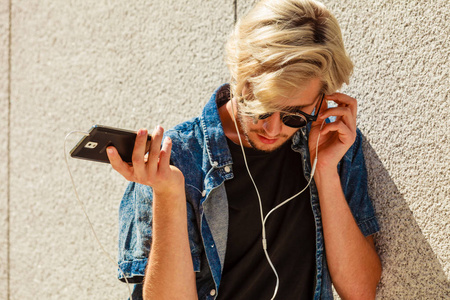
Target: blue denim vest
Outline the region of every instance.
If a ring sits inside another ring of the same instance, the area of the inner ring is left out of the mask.
[[[218,88],[204,108],[201,115],[179,125],[165,133],[173,140],[171,161],[184,173],[187,207],[188,227],[190,246],[196,278],[199,299],[215,299],[219,288],[224,263],[227,240],[228,224],[228,205],[224,181],[233,178],[233,163],[217,109],[229,99],[229,86],[225,84]],[[118,278],[123,280],[124,274],[130,282],[137,283],[133,293],[133,300],[142,299],[142,282],[152,239],[152,191],[150,187],[131,182],[125,192],[119,209],[119,273]],[[367,175],[362,148],[362,136],[358,129],[355,142],[342,159],[338,166],[342,187],[352,213],[362,233],[366,236],[376,233],[379,229],[372,204],[368,196],[367,185]],[[314,299],[333,299],[330,276],[327,267],[318,194],[313,180],[311,184],[311,204],[316,224],[316,271]],[[309,181],[311,169],[308,145],[308,128],[302,128],[292,137],[292,149],[302,156],[304,176]]]

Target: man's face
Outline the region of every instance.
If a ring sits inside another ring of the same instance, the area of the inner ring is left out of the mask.
[[[270,152],[275,150],[291,139],[292,136],[297,132],[298,128],[293,128],[285,125],[280,118],[280,112],[276,112],[267,118],[262,120],[256,119],[258,123],[254,124],[254,118],[243,115],[238,110],[238,118],[241,132],[247,141],[246,146],[250,146],[261,151]],[[321,84],[320,79],[312,79],[305,87],[305,88],[289,99],[289,107],[301,108],[302,111],[306,113],[311,114],[319,99]],[[281,101],[285,102],[285,99],[274,99],[274,101]]]

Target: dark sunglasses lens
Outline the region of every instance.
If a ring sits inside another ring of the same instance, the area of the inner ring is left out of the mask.
[[[306,126],[307,122],[307,121],[303,116],[299,115],[286,115],[282,117],[282,122],[287,126],[295,128],[300,128]]]

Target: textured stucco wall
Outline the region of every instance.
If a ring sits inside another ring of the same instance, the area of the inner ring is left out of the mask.
[[[222,58],[222,46],[233,23],[234,11],[233,3],[228,1],[90,1],[12,1],[12,29],[11,144],[11,174],[10,257],[11,299],[63,299],[124,299],[127,294],[126,286],[116,279],[116,268],[101,252],[76,201],[63,158],[63,143],[65,135],[73,129],[87,130],[95,123],[125,128],[154,127],[159,123],[168,127],[199,113],[210,92],[218,83],[226,80],[226,71]],[[117,210],[126,182],[106,165],[70,160],[75,181],[100,240],[115,260],[117,244]],[[68,143],[71,147],[81,136],[73,136]]]
[[[235,8],[238,16],[246,12],[254,0],[224,1],[181,0],[157,1],[11,1],[11,11],[7,1],[0,1],[0,174],[0,299],[40,299],[125,299],[127,294],[126,287],[115,279],[116,269],[101,252],[76,201],[64,162],[62,149],[65,135],[73,129],[86,130],[95,123],[132,129],[162,124],[166,128],[198,114],[214,89],[228,78],[223,58],[223,45],[234,22]],[[446,1],[347,1],[325,1],[341,23],[346,46],[355,63],[355,71],[350,84],[343,91],[359,99],[359,126],[365,136],[365,150],[370,178],[370,190],[382,228],[375,241],[383,262],[384,271],[378,294],[378,299],[444,299],[450,296],[449,117],[449,19],[450,4]],[[79,192],[101,241],[112,256],[116,256],[117,210],[126,182],[107,166],[71,159],[70,163]],[[10,25],[11,29],[11,57],[8,56]],[[79,138],[75,136],[69,139],[69,148]],[[9,215],[6,207],[8,190],[10,206]],[[8,95],[8,78],[11,78],[11,93]],[[11,279],[9,291],[7,287],[7,276]],[[8,131],[8,114],[12,122]],[[8,59],[13,64],[8,72]]]
[[[365,151],[370,178],[370,193],[375,205],[382,230],[377,238],[377,247],[382,259],[383,271],[378,297],[385,299],[450,299],[450,195],[449,88],[449,63],[450,5],[448,1],[336,1],[329,5],[341,21],[345,42],[356,68],[350,85],[345,91],[361,100],[359,107],[359,126],[366,138]]]
[[[8,155],[8,142],[9,98],[9,65],[8,61],[9,55],[9,5],[8,1],[1,1],[0,4],[0,299],[7,299],[8,295],[8,230]]]

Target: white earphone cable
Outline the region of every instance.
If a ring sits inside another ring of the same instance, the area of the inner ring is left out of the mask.
[[[265,254],[266,258],[274,273],[276,277],[276,284],[273,295],[271,300],[274,300],[277,294],[279,286],[279,276],[273,264],[267,251],[267,244],[265,224],[269,215],[273,213],[277,209],[284,205],[304,192],[309,186],[312,180],[314,175],[318,157],[318,150],[320,135],[320,131],[317,140],[316,145],[316,153],[311,172],[310,178],[305,188],[298,193],[284,201],[278,205],[268,212],[265,218],[263,214],[262,201],[258,189],[249,169],[242,141],[240,135],[235,115],[234,106],[231,98],[231,103],[232,117],[236,130],[243,156],[245,165],[250,178],[256,191],[259,203],[260,211],[262,226],[262,240],[263,250]],[[320,130],[323,128],[324,123],[325,125],[325,119],[322,123]]]
[[[114,265],[118,267],[124,278],[127,285],[130,300],[132,300],[132,295],[130,285],[124,272],[105,249],[98,238],[91,221],[87,213],[84,205],[80,198],[76,188],[72,174],[69,165],[67,155],[66,146],[67,140],[69,136],[76,133],[84,135],[89,137],[89,133],[81,131],[73,131],[66,135],[64,142],[64,155],[66,164],[71,180],[72,184],[78,203],[82,209],[85,216],[88,222],[92,232],[98,244],[101,248],[103,252]]]

